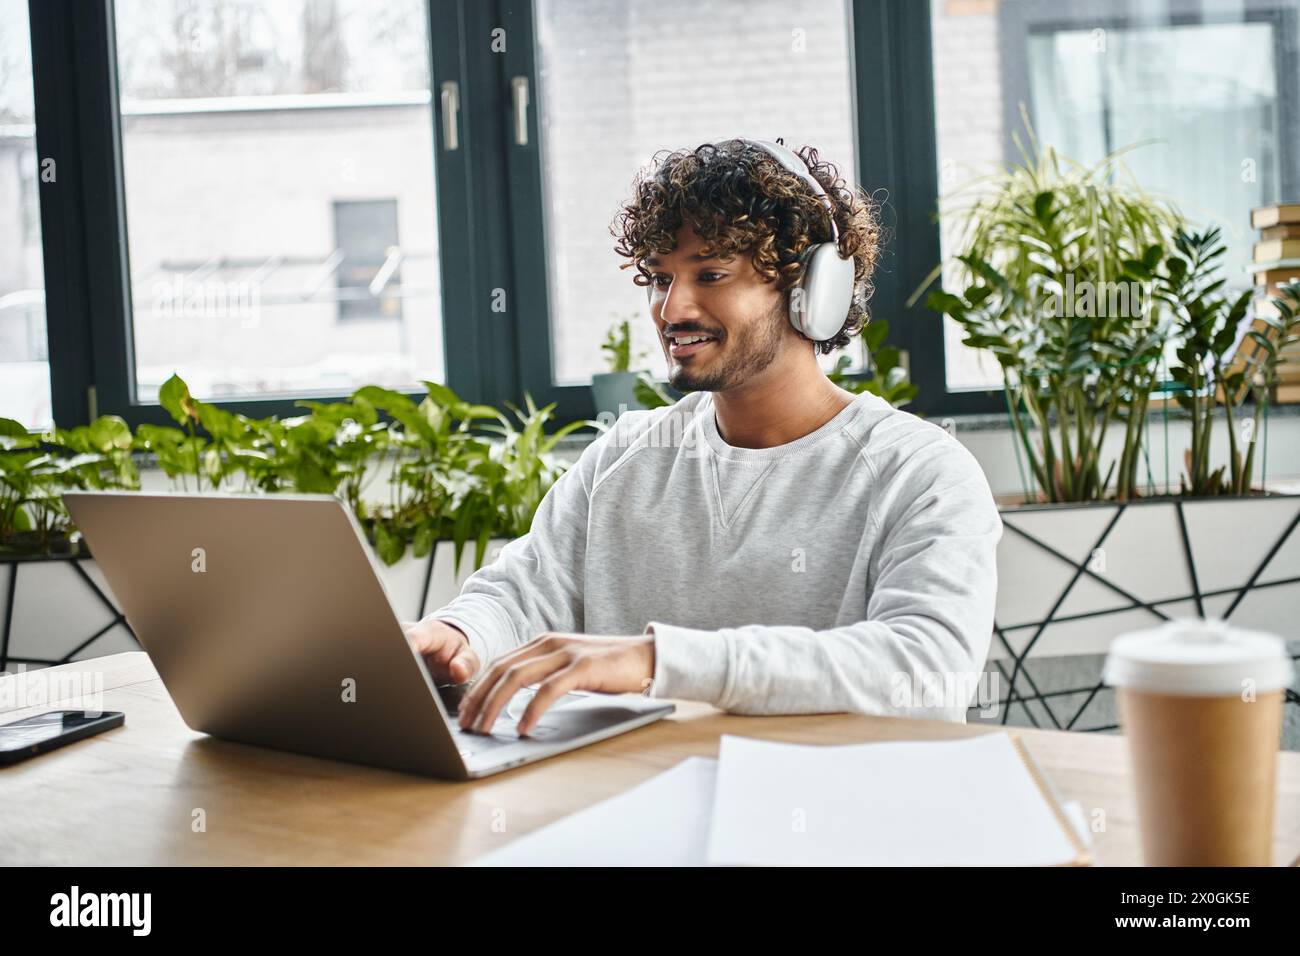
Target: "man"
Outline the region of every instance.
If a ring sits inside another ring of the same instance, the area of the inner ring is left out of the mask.
[[[641,175],[613,227],[618,253],[634,267],[669,366],[669,383],[688,394],[671,408],[627,412],[591,444],[542,500],[530,532],[505,546],[496,561],[471,575],[458,598],[407,630],[437,681],[475,681],[460,703],[460,726],[487,733],[505,704],[524,685],[539,685],[517,727],[527,734],[556,699],[571,689],[702,700],[737,714],[784,714],[846,711],[963,720],[990,643],[996,587],[995,550],[1003,529],[986,480],[973,455],[943,430],[868,394],[854,395],[829,381],[816,357],[847,344],[862,325],[880,238],[874,207],[811,148],[783,154],[750,141],[734,140],[669,154]],[[829,337],[814,342],[791,325],[811,247],[830,241],[853,266],[843,273],[853,291],[847,313]],[[966,692],[921,701],[913,689],[965,686]]]

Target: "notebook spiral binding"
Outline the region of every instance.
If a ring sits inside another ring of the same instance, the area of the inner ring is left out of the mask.
[[[1055,791],[1025,746],[1019,734],[1009,733],[1012,742],[1023,763],[1076,851],[1076,859],[1065,865],[1074,866],[1092,866],[1095,862],[1083,841],[1065,813],[1062,805]]]

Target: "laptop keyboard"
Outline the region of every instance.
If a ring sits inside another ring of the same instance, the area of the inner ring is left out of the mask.
[[[560,728],[544,722],[534,727],[527,737],[521,738],[517,731],[517,718],[515,714],[522,715],[534,692],[534,688],[526,687],[520,690],[500,713],[494,723],[490,734],[478,734],[461,729],[456,719],[460,693],[452,694],[452,686],[444,685],[438,688],[450,713],[448,725],[463,756],[518,743],[536,740],[540,741],[556,734]],[[454,690],[463,692],[465,685],[457,685]],[[564,697],[556,705],[565,702]]]

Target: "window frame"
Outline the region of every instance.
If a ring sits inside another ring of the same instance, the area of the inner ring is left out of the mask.
[[[1017,102],[1028,99],[1030,93],[1029,46],[1032,37],[1088,28],[1125,30],[1143,26],[1142,18],[1133,15],[1131,0],[1092,0],[1101,11],[1087,16],[1037,0],[1023,0],[1015,4],[999,5],[1000,73],[1003,105],[1004,157],[1009,161],[1019,155],[1010,133],[1021,125]],[[1295,10],[1278,6],[1275,0],[1239,0],[1241,18],[1227,23],[1269,23],[1273,28],[1273,57],[1277,87],[1278,143],[1300,143],[1300,50],[1287,39],[1300,36],[1300,14]],[[1156,26],[1191,26],[1207,22],[1204,4],[1199,0],[1166,0],[1169,9]],[[1279,196],[1284,197],[1300,195],[1300,149],[1279,156]]]
[[[545,234],[533,8],[532,0],[427,0],[429,12],[434,138],[441,254],[444,343],[448,385],[469,400],[498,404],[530,395],[540,403],[557,402],[557,421],[594,417],[595,409],[589,386],[554,384],[545,258],[537,254]],[[117,90],[113,0],[30,0],[38,156],[56,158],[62,189],[41,188],[41,207],[54,418],[62,428],[85,423],[99,413],[119,414],[131,424],[171,422],[161,405],[135,400],[126,212]],[[926,412],[937,397],[923,361],[939,319],[919,306],[905,308],[906,295],[937,262],[937,224],[932,220],[937,172],[933,148],[932,80],[913,82],[919,56],[929,63],[928,8],[907,0],[850,0],[853,54],[852,71],[860,181],[885,190],[890,224],[908,223],[885,251],[872,304],[873,314],[891,319],[890,341],[912,356],[911,373],[923,391],[911,408]],[[214,402],[229,410],[254,417],[297,414],[296,396]],[[445,81],[460,84],[459,150],[446,150],[439,90]],[[528,145],[512,143],[510,79],[529,78]],[[492,30],[505,28],[505,52],[491,53]],[[880,128],[902,134],[862,137],[857,130]],[[504,313],[493,310],[501,290],[507,299]],[[339,400],[346,395],[310,395],[315,400]]]
[[[870,313],[891,323],[887,342],[902,350],[910,381],[919,388],[907,410],[927,416],[1005,412],[1004,389],[949,390],[946,381],[944,318],[926,307],[922,295],[910,306],[907,302],[941,261],[940,232],[938,217],[939,180],[930,3],[914,0],[854,1],[854,20],[855,82],[858,98],[859,181],[865,188],[883,190],[889,201],[882,206],[883,223],[891,236],[877,267]]]
[[[119,110],[113,0],[29,0],[38,157],[55,159],[57,184],[42,184],[40,193],[53,415],[59,428],[85,424],[99,414],[119,414],[133,427],[143,423],[174,424],[160,404],[136,400],[129,274],[129,253]],[[468,107],[490,99],[491,91],[467,82],[464,57],[468,0],[427,0],[432,100],[431,114],[442,275],[470,276],[470,282],[441,282],[446,384],[464,395],[485,395],[491,371],[475,320],[474,280],[484,266],[483,244],[465,240],[482,234],[483,226],[471,200],[475,158],[484,146],[481,130],[473,129]],[[292,416],[303,412],[295,403],[302,397],[324,402],[345,399],[346,395],[314,394],[214,401],[222,408],[252,417]],[[460,87],[459,149],[447,150],[439,91],[445,81]]]
[[[553,383],[550,299],[544,250],[546,211],[533,0],[425,0],[428,16],[444,350],[447,384],[468,400],[488,404],[521,403],[526,392],[540,404],[555,402],[557,422],[595,417],[590,387]],[[113,0],[29,0],[38,160],[55,159],[58,180],[39,186],[53,415],[60,427],[71,427],[104,412],[120,415],[132,425],[171,422],[160,405],[135,400],[126,213],[116,75]],[[899,348],[919,393],[908,409],[927,416],[1005,412],[1002,386],[981,390],[947,389],[943,317],[908,299],[940,261],[938,167],[930,3],[913,0],[847,0],[851,34],[851,82],[859,183],[885,199],[882,211],[890,235],[877,270],[870,312],[890,323],[889,343]],[[1029,34],[1052,22],[1076,25],[1067,13],[1032,0],[999,8],[1003,88],[1023,92]],[[1300,139],[1300,78],[1296,51],[1285,44],[1296,17],[1270,0],[1242,0],[1247,19],[1273,19],[1277,28],[1280,132]],[[253,417],[298,415],[297,396],[214,402],[224,408]],[[518,76],[529,81],[528,144],[514,143],[511,81]],[[442,84],[459,85],[458,150],[446,148]],[[1300,191],[1300,155],[1290,155],[1282,163],[1282,190]],[[1109,0],[1118,25],[1133,22],[1124,0]],[[1195,13],[1196,0],[1172,0],[1176,13]],[[505,50],[493,50],[497,28],[504,29]],[[1005,115],[1014,97],[1005,94],[997,108]],[[318,400],[342,400],[346,395],[303,395]]]
[[[537,45],[534,0],[501,0],[498,16],[508,42],[501,58],[498,80],[502,92],[509,91],[515,76],[527,79],[530,103],[526,114],[527,144],[520,145],[503,131],[502,142],[506,155],[509,206],[511,210],[510,251],[513,267],[512,311],[516,316],[518,352],[515,357],[520,391],[532,397],[539,404],[555,403],[559,421],[593,418],[596,412],[590,386],[556,384],[553,379],[552,314],[547,277],[545,191],[541,135]],[[507,99],[504,105],[513,119],[514,103]]]
[[[918,303],[909,307],[905,301],[939,261],[938,225],[933,216],[937,199],[938,170],[935,142],[928,5],[906,0],[849,0],[851,90],[860,183],[889,197],[882,214],[893,233],[878,266],[869,313],[890,321],[889,343],[904,350],[912,380],[920,386],[920,395],[907,407],[917,412],[992,411],[1002,406],[1002,390],[974,393],[935,393],[934,363],[924,359],[943,347],[941,318]],[[553,345],[545,256],[539,254],[545,238],[545,189],[537,108],[528,112],[529,144],[508,146],[512,219],[511,242],[514,260],[519,329],[521,388],[540,401],[556,402],[561,419],[590,418],[596,413],[590,387],[583,385],[560,385],[553,382]],[[514,76],[528,77],[533,104],[539,102],[534,4],[529,0],[502,0],[501,20],[511,41],[502,59],[501,86],[507,91]],[[863,135],[862,130],[878,131],[879,135]]]

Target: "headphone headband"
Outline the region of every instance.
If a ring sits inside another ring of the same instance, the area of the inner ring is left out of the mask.
[[[838,243],[839,233],[834,214],[835,210],[823,186],[810,172],[800,157],[786,146],[770,141],[740,138],[740,141],[763,149],[789,171],[798,176],[811,187],[827,210],[832,232],[832,241]]]
[[[801,158],[789,148],[771,141],[743,139],[741,141],[762,149],[810,186],[827,210],[832,236],[832,241],[813,244],[803,253],[804,271],[798,289],[792,289],[789,301],[789,319],[795,329],[815,343],[830,339],[839,332],[852,305],[855,286],[855,262],[852,257],[845,259],[840,256],[838,245],[840,235],[835,219],[835,209],[824,187],[813,175]]]

